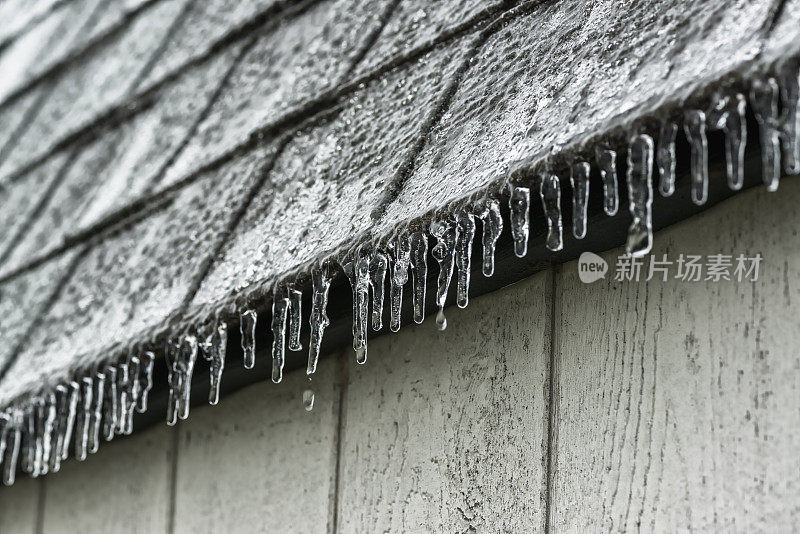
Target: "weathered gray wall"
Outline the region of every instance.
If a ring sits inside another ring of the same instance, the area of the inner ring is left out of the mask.
[[[785,181],[777,195],[752,190],[657,235],[655,253],[762,253],[764,261],[758,282],[579,283],[574,262],[542,273],[493,294],[474,299],[465,311],[449,310],[450,327],[440,335],[430,321],[373,341],[367,366],[357,366],[350,352],[325,361],[311,383],[302,372],[289,375],[282,385],[259,384],[223,399],[220,407],[195,409],[189,421],[175,429],[159,427],[110,445],[81,465],[70,461],[59,474],[0,490],[0,532],[340,532],[541,532],[548,521],[552,532],[659,531],[791,532],[800,526],[800,356],[796,349],[800,295],[800,181]],[[314,412],[303,412],[301,392],[310,386],[317,392]],[[613,263],[616,251],[604,255]]]

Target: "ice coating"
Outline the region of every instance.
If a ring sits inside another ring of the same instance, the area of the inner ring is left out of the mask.
[[[381,330],[383,326],[383,314],[386,272],[388,268],[388,257],[381,252],[375,252],[370,261],[369,270],[370,286],[372,294],[372,309],[371,316],[372,328],[375,332]]]
[[[147,409],[148,396],[153,384],[153,377],[152,375],[155,357],[154,353],[150,351],[146,351],[139,355],[140,361],[139,394],[137,398],[136,407],[137,412],[144,413]]]
[[[313,374],[316,370],[321,348],[324,332],[327,327],[330,323],[327,313],[328,296],[331,282],[333,278],[333,274],[327,264],[312,270],[312,307],[309,319],[310,329],[309,352],[306,374]]]
[[[509,201],[510,213],[510,221],[511,231],[514,242],[514,248],[515,254],[519,257],[524,257],[527,252],[527,248],[529,233],[529,213],[530,191],[528,187],[515,186],[512,189]]]
[[[87,458],[89,450],[89,439],[91,427],[91,420],[94,407],[94,386],[92,377],[83,377],[81,381],[81,395],[75,434],[75,457],[78,461],[82,461]]]
[[[287,321],[290,305],[290,300],[286,288],[276,288],[273,294],[271,329],[273,337],[272,350],[271,354],[272,358],[272,365],[271,378],[273,383],[280,383],[282,379],[285,359],[286,337]]]
[[[367,331],[369,300],[369,267],[370,261],[368,256],[364,255],[358,257],[342,267],[350,282],[352,291],[353,314],[352,319],[353,347],[356,353],[356,361],[360,364],[365,364],[367,355]]]
[[[787,174],[793,175],[800,174],[800,66],[796,58],[781,60],[776,69],[780,87],[782,109],[781,120],[782,144],[783,150],[782,154],[784,169]]]
[[[667,197],[672,195],[675,189],[675,181],[676,153],[675,144],[678,128],[676,123],[669,121],[664,121],[661,125],[659,132],[656,156],[657,164],[659,172],[659,191],[663,197]]]
[[[706,203],[708,192],[708,146],[706,132],[706,117],[704,111],[693,109],[684,112],[684,131],[691,148],[690,172],[691,176],[691,200],[698,205]]]
[[[253,310],[247,310],[240,315],[240,323],[241,345],[243,351],[244,369],[253,369],[255,362],[255,330],[257,322],[257,313]]]
[[[726,174],[729,187],[733,190],[738,190],[742,188],[744,181],[744,156],[747,139],[747,134],[745,114],[746,108],[746,99],[742,93],[717,93],[712,99],[712,105],[708,115],[708,127],[714,130],[722,130],[725,136]]]
[[[640,134],[633,137],[628,148],[627,171],[627,181],[629,201],[629,208],[633,221],[629,228],[627,241],[625,247],[628,254],[637,257],[647,254],[652,246],[652,175],[654,146],[652,138],[645,134]]]
[[[494,274],[495,260],[494,262],[496,243],[503,229],[503,222],[500,210],[499,202],[495,199],[489,199],[481,205],[478,211],[478,215],[482,223],[482,249],[483,253],[482,260],[482,272],[484,276],[489,277]]]
[[[603,203],[604,211],[607,215],[612,216],[616,214],[618,210],[618,182],[616,166],[616,152],[607,148],[598,145],[595,150],[595,155],[596,163],[599,168],[603,187]]]
[[[94,405],[91,414],[91,419],[90,423],[88,447],[89,453],[95,454],[99,449],[102,424],[102,419],[106,397],[105,391],[106,375],[104,372],[96,372],[94,380],[94,389],[93,393],[94,401]],[[146,399],[146,390],[144,394]]]
[[[455,262],[457,273],[457,306],[464,309],[468,304],[468,299],[471,271],[471,264],[472,248],[476,227],[474,215],[465,210],[457,215],[457,234],[455,248]]]
[[[115,434],[115,430],[118,424],[119,416],[119,412],[117,386],[117,371],[116,367],[109,365],[104,368],[105,381],[103,409],[103,425],[102,432],[103,438],[107,441],[112,440]]]
[[[424,231],[417,231],[412,233],[410,239],[411,253],[412,289],[413,293],[412,298],[414,316],[413,319],[418,324],[423,322],[425,309],[427,266],[428,238]]]
[[[302,301],[302,292],[294,288],[290,288],[288,292],[289,299],[288,316],[288,348],[292,351],[298,351],[302,350],[301,337]]]
[[[588,163],[584,162],[578,162],[571,166],[570,184],[572,189],[573,221],[573,235],[578,239],[582,239],[586,236],[587,228],[587,214],[589,189],[590,167]]]
[[[542,176],[540,187],[540,196],[544,212],[548,227],[548,231],[546,241],[546,247],[552,251],[560,251],[563,247],[563,228],[560,204],[560,180],[556,175],[548,173]]]
[[[759,133],[761,149],[762,171],[762,179],[769,192],[777,190],[780,177],[780,140],[778,106],[779,89],[776,80],[771,78],[756,79],[752,82],[750,93],[750,103],[759,126]]]
[[[430,233],[438,240],[432,250],[431,254],[438,264],[439,270],[435,303],[439,309],[436,318],[437,327],[442,331],[446,328],[447,322],[443,311],[454,268],[455,256],[455,250],[458,228],[454,221],[446,220],[442,221],[435,221],[430,224]]]
[[[409,276],[408,272],[410,263],[411,247],[409,236],[404,234],[398,237],[390,244],[393,254],[391,266],[392,270],[390,278],[390,329],[393,333],[399,331],[401,324],[401,312],[403,292],[403,287],[408,281]]]
[[[209,392],[209,405],[216,405],[219,401],[221,379],[225,364],[227,345],[228,329],[227,325],[224,321],[220,321],[211,327],[211,331],[207,336],[203,344],[203,357],[209,364],[210,371],[209,376],[210,385]]]

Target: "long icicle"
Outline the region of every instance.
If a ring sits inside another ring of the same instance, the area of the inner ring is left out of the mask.
[[[412,279],[413,300],[412,298],[414,316],[413,317],[415,323],[420,324],[424,319],[426,294],[427,264],[428,240],[424,231],[416,231],[411,236],[411,251]]]
[[[495,199],[490,199],[481,205],[478,211],[478,215],[482,222],[482,272],[485,277],[490,277],[494,274],[495,262],[494,258],[495,256],[496,243],[503,229],[503,222],[500,210],[499,202]]]
[[[618,180],[616,166],[616,152],[605,147],[597,146],[595,150],[595,157],[597,165],[600,170],[601,179],[603,184],[603,205],[605,214],[611,216],[617,214],[619,201],[618,194]]]
[[[694,109],[684,112],[684,131],[691,148],[690,166],[691,182],[691,200],[697,205],[701,205],[706,202],[708,194],[708,146],[706,132],[706,117],[704,111]]]
[[[530,193],[529,188],[525,187],[513,187],[509,200],[511,231],[514,242],[514,248],[515,254],[519,257],[524,257],[527,252],[527,248],[529,233],[529,215]]]
[[[573,219],[573,234],[575,238],[582,239],[586,236],[587,228],[587,215],[589,188],[590,168],[589,164],[585,162],[578,162],[571,166],[570,184],[572,189]]]
[[[560,205],[560,180],[555,174],[543,174],[540,186],[540,196],[548,227],[548,232],[546,240],[546,247],[552,251],[560,251],[563,247],[563,226]]]
[[[302,292],[294,288],[290,288],[288,291],[289,304],[288,309],[288,350],[295,352],[302,350],[301,337],[302,301]]]
[[[392,260],[392,273],[390,277],[390,330],[395,333],[400,329],[401,323],[401,314],[403,291],[403,287],[408,281],[411,250],[410,240],[408,236],[404,234],[395,239],[390,245],[394,253]]]
[[[274,384],[281,383],[285,358],[287,321],[290,304],[288,292],[286,288],[276,288],[273,293],[272,314],[271,330],[273,335],[272,354],[272,367],[271,378]]]
[[[369,256],[359,254],[355,259],[346,264],[343,268],[351,284],[353,305],[353,320],[352,324],[353,342],[353,348],[356,353],[356,361],[360,364],[366,363],[367,355],[367,332],[369,309]]]
[[[722,130],[725,135],[726,172],[729,189],[738,190],[742,188],[744,180],[744,156],[747,139],[746,120],[745,122],[746,100],[743,94],[737,93],[717,93],[712,98],[712,106],[708,114],[708,123],[710,128],[714,130]]]
[[[455,260],[457,272],[457,306],[464,309],[468,304],[470,280],[471,276],[471,264],[472,248],[476,227],[474,215],[464,209],[457,217],[457,236],[455,248]]]
[[[430,233],[438,240],[432,251],[432,255],[439,265],[439,273],[437,282],[436,303],[438,310],[436,318],[436,323],[439,330],[443,330],[447,327],[447,322],[443,311],[448,291],[454,268],[455,252],[455,246],[457,239],[457,227],[453,222],[449,221],[435,221],[430,224]]]
[[[255,332],[257,321],[257,313],[253,310],[247,310],[240,315],[240,322],[241,344],[243,352],[244,368],[249,370],[253,368],[255,363]]]
[[[375,252],[370,261],[369,270],[370,286],[372,293],[372,311],[371,316],[372,328],[375,332],[381,330],[383,326],[383,314],[384,298],[385,280],[388,267],[388,259],[382,252]]]
[[[778,98],[779,88],[774,78],[756,79],[751,86],[750,97],[751,106],[759,125],[759,132],[761,149],[762,169],[762,179],[768,191],[777,191],[780,177],[780,135],[778,125],[779,120],[778,113]]]
[[[629,209],[633,219],[628,231],[628,238],[626,244],[626,252],[635,257],[643,256],[649,252],[652,247],[652,174],[654,145],[651,137],[645,134],[639,134],[632,139],[628,150],[627,171],[627,180],[629,200]]]
[[[324,332],[330,323],[327,313],[328,296],[331,283],[333,276],[328,265],[324,265],[312,271],[312,307],[309,320],[310,328],[309,353],[307,368],[307,375],[313,374],[316,370],[319,358]]]

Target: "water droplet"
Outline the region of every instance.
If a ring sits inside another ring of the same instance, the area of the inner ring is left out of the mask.
[[[468,299],[471,271],[471,267],[472,245],[476,228],[474,215],[466,211],[462,211],[457,218],[457,234],[455,248],[455,261],[457,272],[457,305],[461,308],[465,308],[468,304]]]
[[[670,121],[666,121],[661,124],[658,141],[658,146],[656,155],[660,178],[659,189],[662,196],[666,197],[670,196],[674,193],[675,185],[676,152],[675,145],[678,128],[676,124]]]
[[[418,324],[422,323],[424,319],[426,294],[427,260],[428,243],[427,236],[423,231],[417,231],[412,234],[410,239],[411,243],[411,249],[412,281],[414,321]]]
[[[687,110],[684,114],[684,131],[691,148],[690,166],[691,182],[691,200],[698,205],[706,203],[708,191],[708,149],[706,131],[706,116],[702,110]]]
[[[524,257],[527,252],[527,247],[529,235],[529,211],[530,193],[529,188],[523,187],[514,187],[509,200],[510,213],[511,231],[514,242],[514,248],[515,254],[519,257]]]
[[[382,319],[384,300],[385,279],[388,266],[388,260],[386,256],[380,252],[376,252],[371,258],[369,268],[370,286],[372,290],[372,327],[374,331],[378,331],[382,329]]]
[[[583,239],[587,231],[587,215],[589,188],[590,167],[588,163],[584,162],[579,162],[571,166],[570,182],[572,190],[572,196],[573,208],[572,212],[573,224],[573,235],[578,239]]]
[[[367,355],[367,329],[369,310],[369,265],[370,261],[367,256],[360,256],[345,265],[343,269],[351,284],[353,304],[353,320],[352,324],[353,342],[357,363],[365,364]]]
[[[548,228],[548,232],[546,240],[546,247],[552,251],[560,251],[563,247],[563,230],[562,217],[560,207],[560,180],[556,175],[550,174],[544,174],[540,186],[540,195],[544,212],[547,222]]]
[[[738,93],[724,94],[718,93],[712,97],[712,106],[708,114],[708,126],[714,130],[722,130],[725,136],[726,170],[728,186],[733,190],[738,190],[742,188],[744,180],[744,157],[747,135],[745,116],[746,102],[744,95]]]
[[[309,345],[309,353],[307,369],[307,374],[313,374],[316,370],[320,353],[321,345],[325,329],[330,324],[329,319],[326,313],[330,286],[333,277],[328,266],[323,266],[312,271],[312,308],[309,321],[311,329]]]
[[[440,331],[444,331],[447,326],[447,320],[443,311],[443,309],[439,309],[436,316],[436,323],[437,327]]]
[[[798,105],[800,98],[800,69],[796,58],[791,58],[781,62],[776,68],[780,84],[782,111],[781,122],[784,169],[787,174],[794,175],[800,173],[800,124],[800,110]]]
[[[778,126],[779,122],[778,111],[778,85],[774,78],[756,79],[751,86],[750,97],[750,103],[758,123],[761,149],[762,167],[762,179],[769,192],[777,190],[780,177],[780,136]]]
[[[241,314],[240,319],[241,344],[244,356],[244,369],[253,369],[255,362],[255,332],[257,321],[257,313],[253,310],[248,310]]]
[[[455,245],[457,238],[457,226],[451,221],[433,221],[430,226],[430,233],[438,240],[432,251],[432,255],[439,265],[439,273],[437,281],[437,290],[435,302],[439,309],[437,316],[437,325],[442,329],[440,322],[440,318],[444,318],[443,310],[454,268],[455,252]]]
[[[490,199],[484,204],[480,210],[479,215],[483,225],[482,244],[483,253],[482,272],[484,276],[489,277],[493,275],[494,271],[494,260],[496,243],[503,229],[503,222],[498,201],[494,199]]]
[[[288,314],[290,303],[287,290],[277,287],[273,293],[272,314],[271,330],[273,335],[272,354],[272,371],[271,380],[276,384],[281,382],[285,358],[286,333]]]
[[[394,252],[392,264],[392,274],[390,278],[390,330],[396,332],[400,329],[401,323],[401,312],[403,291],[403,287],[408,281],[408,271],[410,262],[411,246],[408,236],[403,235],[397,237],[395,241],[389,245]]]
[[[289,329],[288,346],[289,350],[296,352],[302,350],[302,346],[300,337],[301,333],[302,303],[302,292],[291,287],[288,292],[289,297],[288,318],[288,331]]]
[[[303,393],[303,404],[305,411],[309,412],[313,410],[314,403],[315,399],[315,393],[311,390],[305,390]]]
[[[628,231],[628,238],[626,244],[626,253],[639,257],[648,253],[652,246],[652,191],[653,141],[651,137],[645,134],[635,135],[631,142],[628,150],[627,171],[627,180],[629,199],[629,209],[633,219]]]
[[[616,167],[616,152],[605,147],[597,146],[595,150],[595,157],[596,163],[599,168],[603,186],[603,200],[604,211],[607,215],[612,216],[616,214],[618,210],[618,181]]]

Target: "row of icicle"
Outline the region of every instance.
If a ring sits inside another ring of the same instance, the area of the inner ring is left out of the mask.
[[[147,408],[147,396],[152,386],[153,352],[145,351],[47,393],[0,412],[0,457],[3,483],[13,484],[17,468],[34,477],[58,470],[71,451],[78,461],[97,451],[101,441],[132,433],[134,410],[143,413]],[[456,302],[461,309],[468,304],[473,239],[477,229],[476,219],[482,223],[482,275],[493,276],[495,246],[504,226],[498,198],[485,198],[476,205],[432,222],[427,232],[422,229],[395,237],[384,249],[356,253],[355,258],[341,266],[350,282],[353,296],[353,346],[358,364],[367,362],[367,329],[382,330],[385,281],[389,277],[390,331],[399,331],[404,287],[411,278],[413,322],[423,322],[426,296],[428,233],[436,240],[431,252],[439,267],[435,299],[438,309],[436,324],[442,331],[447,325],[443,310],[453,274],[456,278]],[[782,167],[787,174],[800,173],[800,130],[798,69],[794,61],[777,66],[775,77],[758,78],[749,85],[749,102],[759,126],[763,180],[770,192],[776,190]],[[659,174],[658,191],[668,197],[675,189],[675,143],[679,124],[668,119],[661,124],[657,142],[645,132],[631,134],[627,151],[627,181],[631,221],[626,246],[627,253],[641,257],[652,247],[652,210],[654,166]],[[744,154],[747,137],[745,114],[748,98],[733,89],[716,92],[708,110],[686,109],[683,115],[683,130],[691,148],[690,169],[692,202],[702,205],[707,200],[708,178],[707,130],[721,130],[725,136],[726,171],[728,187],[737,191],[744,182]],[[227,325],[223,321],[199,327],[195,333],[168,340],[164,351],[168,369],[169,395],[167,421],[170,426],[189,415],[191,382],[196,359],[200,353],[210,366],[210,404],[217,404],[227,345]],[[272,305],[272,379],[276,384],[282,380],[286,345],[292,352],[301,350],[302,292],[288,284],[274,289]],[[326,314],[329,288],[337,270],[331,262],[311,270],[312,296],[307,374],[315,373],[323,336],[329,320]],[[561,178],[550,171],[538,175],[538,192],[547,223],[546,247],[553,252],[562,249]],[[580,240],[586,235],[591,164],[585,161],[572,161],[569,178],[572,194],[573,236]],[[520,185],[509,186],[510,229],[517,257],[527,255],[531,190]],[[610,216],[617,214],[619,202],[615,150],[596,145],[594,156],[603,186],[603,211]],[[239,320],[245,369],[255,366],[257,312],[245,309]],[[307,409],[313,404],[313,392],[303,393]]]

